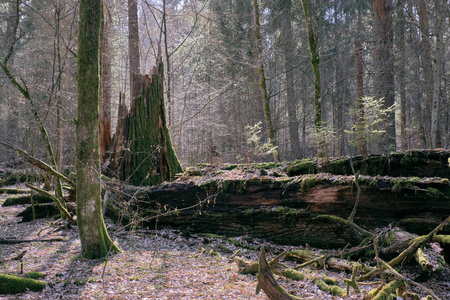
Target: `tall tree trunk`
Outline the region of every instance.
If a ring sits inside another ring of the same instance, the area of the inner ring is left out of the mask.
[[[399,150],[407,150],[406,119],[406,94],[405,71],[406,62],[405,45],[405,35],[406,17],[404,9],[405,0],[397,0],[397,14],[398,22],[397,20],[398,27],[397,46],[397,50],[400,54],[397,73],[398,75],[396,80],[398,83],[399,92],[398,107],[397,111],[398,115],[397,132],[397,141],[396,143]]]
[[[326,143],[322,136],[323,123],[322,118],[321,80],[320,73],[320,57],[318,49],[317,40],[317,36],[314,31],[312,18],[313,20],[312,12],[311,8],[312,4],[311,0],[302,0],[302,5],[306,23],[307,29],[307,33],[311,58],[311,62],[314,79],[314,122],[316,135],[318,136],[318,157],[324,157],[325,153]]]
[[[385,108],[390,107],[394,104],[394,76],[393,47],[393,33],[392,26],[391,5],[390,0],[372,0],[372,10],[373,18],[372,20],[374,45],[373,52],[373,61],[374,77],[373,81],[374,97],[378,99],[384,98]],[[391,114],[387,117],[386,124],[386,137],[383,142],[377,150],[385,152],[395,150],[395,115]]]
[[[98,115],[99,99],[99,60],[100,32],[102,13],[102,0],[81,0],[79,11],[80,19],[78,37],[77,70],[78,103],[76,129],[77,136],[76,141],[76,166],[77,176],[76,187],[77,219],[83,256],[92,259],[104,257],[111,251],[119,251],[109,237],[103,220],[101,200],[101,180]]]
[[[263,108],[266,124],[269,142],[271,146],[274,150],[272,152],[273,159],[276,163],[280,161],[280,156],[275,137],[275,132],[274,127],[272,123],[270,107],[269,98],[266,85],[266,80],[264,72],[264,66],[262,56],[262,44],[260,27],[259,12],[259,0],[253,0],[254,16],[254,28],[256,44],[255,50],[257,54],[258,60],[258,71],[260,79],[260,86],[262,97],[263,104]]]
[[[300,143],[298,130],[297,107],[297,99],[294,86],[294,77],[293,62],[294,62],[293,51],[294,47],[293,42],[294,40],[292,30],[292,18],[291,13],[292,5],[291,0],[285,0],[283,11],[284,15],[282,24],[284,33],[283,40],[284,63],[286,80],[286,95],[288,118],[289,135],[290,145],[290,152],[289,159],[296,159],[300,157]]]
[[[355,40],[355,61],[356,83],[356,126],[357,142],[358,154],[362,156],[367,156],[367,143],[366,134],[365,117],[363,97],[364,97],[363,82],[363,50],[361,42],[357,37]]]
[[[167,28],[167,21],[166,4],[166,0],[163,0],[163,18],[162,22],[163,28],[162,30],[164,38],[164,45],[166,62],[167,76],[167,88],[166,92],[168,108],[168,123],[169,127],[171,126],[172,118],[172,99],[171,94],[172,80],[172,76],[170,60],[170,55],[168,47]]]
[[[422,116],[423,126],[425,130],[424,134],[424,138],[427,142],[428,148],[431,144],[431,137],[429,133],[431,130],[430,124],[431,116],[431,108],[433,104],[433,93],[434,83],[432,62],[431,45],[430,40],[429,25],[427,9],[427,5],[425,0],[418,0],[418,8],[420,28],[421,34],[421,38],[423,50],[423,60],[422,60],[424,75],[425,87],[426,101],[421,105],[422,111]]]
[[[445,51],[444,50],[444,41],[445,25],[447,14],[447,0],[442,0],[440,7],[438,9],[439,12],[438,25],[436,36],[436,47],[434,55],[434,63],[435,61],[434,70],[434,83],[432,108],[431,119],[431,139],[432,147],[437,148],[441,147],[440,139],[439,126],[440,107],[441,91],[441,79],[442,63]]]
[[[111,144],[111,77],[111,53],[110,49],[111,29],[111,20],[107,6],[107,3],[104,6],[101,49],[100,53],[101,57],[101,83],[99,109],[99,128],[100,142],[101,162],[104,163],[107,158],[107,151],[110,150]]]
[[[128,0],[128,25],[129,29],[128,40],[129,52],[130,74],[130,89],[131,105],[133,105],[133,95],[136,95],[134,88],[133,82],[136,75],[140,74],[140,61],[139,32],[138,15],[137,0]]]

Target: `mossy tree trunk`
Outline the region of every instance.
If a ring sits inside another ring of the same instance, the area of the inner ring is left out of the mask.
[[[99,68],[99,57],[100,35],[102,12],[102,0],[81,0],[79,12],[80,17],[78,39],[77,72],[78,100],[76,135],[76,165],[77,177],[76,186],[77,218],[83,256],[90,259],[105,257],[111,249],[118,252],[118,248],[114,245],[107,232],[102,215],[101,200],[101,193],[99,131]]]
[[[132,98],[131,109],[128,113],[125,107],[121,109],[122,119],[117,126],[117,131],[114,140],[116,156],[112,160],[111,168],[118,173],[120,179],[135,185],[154,185],[166,180],[173,180],[176,174],[182,172],[182,168],[173,148],[166,123],[163,88],[163,63],[159,58],[150,75],[136,75],[133,79],[133,89],[136,93]]]
[[[275,162],[280,162],[280,156],[275,137],[275,130],[272,121],[270,107],[269,96],[267,91],[265,74],[264,73],[264,66],[262,58],[262,43],[260,30],[259,9],[259,0],[253,0],[254,18],[254,27],[255,45],[254,49],[256,52],[258,68],[258,72],[260,80],[260,86],[262,98],[263,105],[263,109],[267,130],[269,142],[271,146],[274,150],[272,152],[273,158]]]
[[[318,157],[325,157],[325,141],[322,137],[323,124],[322,117],[321,92],[320,61],[320,57],[318,49],[317,40],[317,35],[314,31],[312,17],[313,19],[311,8],[312,4],[312,0],[302,0],[302,5],[306,23],[307,29],[308,40],[311,58],[311,62],[314,80],[314,113],[315,111],[314,119],[315,131],[317,136],[318,142]]]
[[[134,105],[135,110],[130,112],[129,123],[128,141],[130,144],[131,156],[128,170],[130,182],[135,185],[153,185],[161,182],[165,180],[173,180],[176,174],[182,172],[182,169],[172,145],[166,123],[166,118],[163,91],[163,64],[160,58],[157,62],[157,67],[154,67],[150,75],[138,75],[134,78],[135,90],[139,93],[134,98]]]

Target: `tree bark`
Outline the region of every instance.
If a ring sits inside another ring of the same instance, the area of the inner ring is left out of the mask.
[[[356,128],[357,142],[358,154],[362,156],[367,156],[367,146],[366,133],[364,105],[363,96],[364,98],[363,81],[363,50],[360,39],[356,37],[355,42],[355,61],[356,83]]]
[[[76,127],[76,164],[77,178],[76,185],[77,219],[83,256],[92,259],[104,257],[111,251],[119,251],[108,235],[101,211],[101,179],[98,112],[99,106],[99,61],[100,33],[102,10],[102,0],[81,0],[79,11],[80,17],[78,37],[77,71],[78,103]]]
[[[396,128],[397,132],[396,140],[397,148],[400,150],[405,150],[408,148],[406,127],[407,129],[406,110],[406,104],[407,98],[406,93],[405,70],[406,65],[405,42],[406,14],[405,16],[404,7],[405,1],[399,0],[397,3],[398,32],[396,44],[397,44],[397,49],[400,54],[397,73],[398,75],[396,81],[398,82],[399,94],[399,98],[396,105],[397,107],[396,111],[398,115]]]
[[[106,3],[104,6],[102,29],[101,58],[101,85],[99,107],[99,132],[100,140],[101,162],[105,164],[111,145],[111,77],[111,53],[110,49],[111,29],[111,19]]]
[[[426,101],[423,102],[421,106],[422,110],[422,119],[424,123],[421,125],[425,127],[425,133],[432,130],[427,120],[431,120],[431,116],[430,112],[433,104],[433,90],[434,84],[433,71],[431,50],[431,46],[429,34],[429,23],[428,18],[427,5],[425,0],[418,0],[417,6],[418,10],[419,17],[420,29],[422,39],[423,55],[423,66],[425,86],[424,88],[426,96]],[[427,145],[431,145],[431,136],[425,134],[425,140],[427,140]]]
[[[135,94],[132,101],[131,110],[128,112],[124,104],[119,105],[119,121],[114,139],[114,154],[112,158],[111,169],[118,175],[119,179],[138,186],[143,185],[154,185],[166,180],[169,181],[174,179],[176,174],[183,172],[171,142],[166,122],[163,88],[163,64],[160,56],[150,75],[135,75],[133,81]]]
[[[263,108],[266,124],[269,142],[273,149],[272,154],[274,162],[279,162],[280,160],[279,150],[277,146],[275,135],[275,130],[272,121],[269,98],[266,85],[266,78],[264,72],[264,66],[262,56],[262,45],[260,24],[259,15],[259,0],[253,0],[254,20],[254,32],[256,41],[255,46],[256,55],[258,59],[258,71],[260,79],[260,86],[262,98]]]
[[[295,91],[293,61],[294,61],[293,50],[295,47],[293,44],[294,39],[292,29],[292,18],[291,14],[292,4],[291,0],[287,0],[284,4],[283,11],[284,15],[282,24],[284,33],[283,40],[284,63],[286,80],[286,97],[288,116],[289,137],[290,143],[290,153],[289,158],[293,160],[294,159],[300,158],[300,142],[298,130],[299,124],[297,117],[297,99]]]
[[[392,51],[393,53],[393,35],[392,24],[391,5],[389,0],[372,0],[372,6],[373,16],[372,23],[374,43],[373,54],[373,67],[374,71],[373,88],[373,92],[376,99],[384,98],[385,109],[394,105],[394,65]],[[386,130],[386,137],[380,145],[378,151],[385,152],[395,150],[395,114],[390,114],[387,118],[385,126]]]
[[[315,132],[317,136],[318,142],[318,157],[324,157],[325,155],[326,142],[322,136],[323,123],[322,114],[321,83],[320,70],[320,56],[317,43],[317,35],[314,30],[313,26],[312,15],[312,4],[311,0],[302,0],[302,5],[306,23],[309,48],[310,50],[311,62],[314,80],[314,120]]]
[[[447,1],[443,0],[439,8],[438,26],[436,36],[436,46],[434,56],[434,61],[435,63],[433,71],[434,75],[433,98],[431,110],[431,144],[432,148],[437,148],[441,147],[440,139],[439,126],[440,107],[441,93],[441,74],[442,68],[441,64],[444,57],[444,42],[445,24],[447,17]]]
[[[129,52],[130,74],[129,72],[130,80],[130,96],[132,101],[134,95],[136,95],[136,91],[134,90],[134,86],[133,81],[136,75],[140,74],[140,51],[139,30],[138,15],[137,0],[128,0],[128,23],[129,33],[128,38],[129,48]]]

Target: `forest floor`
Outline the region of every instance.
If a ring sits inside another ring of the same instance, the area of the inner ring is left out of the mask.
[[[111,220],[106,220],[109,233],[124,252],[99,260],[87,260],[80,257],[80,244],[76,225],[69,228],[59,221],[49,218],[22,223],[16,215],[25,208],[24,205],[0,207],[0,239],[42,239],[63,238],[62,242],[36,242],[8,245],[0,244],[0,274],[20,275],[20,262],[10,259],[27,249],[23,262],[23,272],[42,272],[45,276],[46,288],[40,292],[28,292],[16,295],[0,295],[0,299],[168,299],[267,299],[263,291],[258,295],[255,294],[257,280],[255,276],[238,274],[238,268],[231,257],[236,250],[241,249],[241,258],[250,261],[257,260],[259,247],[264,246],[268,254],[268,259],[280,253],[287,248],[293,247],[277,245],[245,236],[235,238],[243,247],[237,246],[226,239],[209,235],[188,235],[170,229],[126,231],[120,226],[115,225]],[[316,285],[308,281],[292,281],[276,276],[279,283],[288,291],[300,297],[311,299],[363,299],[364,295],[380,283],[378,278],[366,284],[361,285],[362,293],[358,294],[352,291],[346,298],[332,296],[318,289]],[[443,299],[450,299],[450,272],[448,265],[444,273],[423,283]],[[320,273],[336,279],[345,291],[344,279],[349,279],[351,274],[326,270],[318,270],[306,268],[302,270],[313,275]],[[7,195],[0,195],[0,205],[5,201]],[[411,290],[425,296],[421,291],[411,288]],[[218,252],[219,256],[211,254],[211,250]],[[292,263],[282,261],[288,265]]]

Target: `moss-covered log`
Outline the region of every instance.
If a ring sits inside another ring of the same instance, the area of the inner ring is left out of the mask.
[[[22,293],[28,290],[35,291],[40,291],[44,289],[46,285],[45,282],[29,278],[25,278],[9,275],[0,274],[0,294],[13,294]]]
[[[367,157],[359,156],[353,157],[352,160],[355,170],[360,172],[364,175],[376,176],[376,175],[396,177],[402,176],[417,177],[435,177],[450,178],[450,169],[448,166],[448,161],[450,154],[450,150],[411,150],[404,152],[399,152],[391,154],[375,154]],[[353,175],[350,163],[350,159],[335,159],[330,161],[324,160],[317,161],[311,160],[301,160],[289,163],[287,171],[289,176],[314,173],[327,172],[338,175]]]
[[[14,197],[8,197],[2,205],[3,206],[22,205],[27,204],[31,204],[31,200],[32,198],[34,202],[39,203],[50,203],[54,201],[49,197],[44,195],[38,194],[36,194],[32,196],[31,195],[27,195]]]
[[[123,188],[112,198],[123,198],[122,193],[133,195],[133,200],[128,202],[128,209],[143,212],[145,226],[154,226],[157,217],[159,225],[167,225],[185,230],[228,235],[239,235],[246,233],[282,244],[300,245],[308,243],[312,246],[323,247],[343,247],[349,242],[357,244],[364,238],[364,234],[341,220],[346,220],[352,211],[357,192],[354,186],[354,176],[321,174],[290,177],[280,175],[282,171],[267,171],[269,175],[261,175],[262,170],[251,166],[225,166],[221,168],[205,166],[186,172],[178,181],[147,188],[139,188],[131,187]],[[361,194],[360,201],[354,222],[368,231],[375,228],[386,226],[393,222],[401,224],[405,223],[418,234],[426,234],[431,231],[414,225],[414,218],[426,218],[432,229],[450,214],[450,207],[448,203],[450,188],[447,182],[441,178],[427,179],[360,176]],[[445,235],[450,229],[447,225],[443,231]]]
[[[122,108],[122,114],[127,113],[125,117],[125,121],[119,123],[113,143],[116,148],[113,153],[111,166],[122,181],[126,181],[137,186],[145,186],[158,184],[165,180],[169,181],[175,179],[175,175],[183,171],[170,140],[168,129],[166,123],[163,92],[163,62],[158,58],[157,65],[149,75],[135,75],[133,82],[135,94],[133,96],[130,111],[128,112]],[[128,149],[123,152],[123,148]]]

